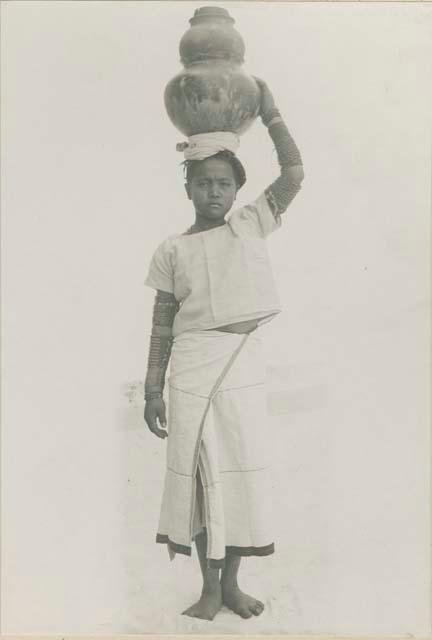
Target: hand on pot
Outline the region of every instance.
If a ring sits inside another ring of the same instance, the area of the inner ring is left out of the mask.
[[[261,93],[261,101],[260,110],[259,114],[264,121],[271,117],[272,113],[277,110],[273,96],[265,81],[255,76],[253,76],[260,89]]]

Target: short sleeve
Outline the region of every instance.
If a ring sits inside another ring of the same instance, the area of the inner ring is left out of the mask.
[[[266,237],[276,230],[280,228],[281,224],[281,219],[279,215],[274,215],[267,200],[264,191],[255,201],[241,208],[236,210],[231,214],[229,222],[234,232],[239,235],[245,234],[252,235],[257,235],[261,237]]]
[[[161,290],[170,293],[174,293],[174,273],[172,265],[171,246],[170,239],[167,239],[158,246],[151,260],[147,277],[144,281],[145,285],[157,290]]]

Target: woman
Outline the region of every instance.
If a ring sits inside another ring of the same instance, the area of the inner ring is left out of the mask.
[[[169,387],[169,431],[166,474],[157,542],[167,544],[171,559],[177,552],[190,555],[192,540],[196,543],[203,579],[201,599],[185,611],[186,615],[212,620],[223,604],[245,618],[261,614],[264,604],[240,590],[237,579],[241,556],[264,556],[274,552],[271,525],[268,436],[266,421],[264,365],[259,327],[281,311],[267,252],[265,237],[281,226],[281,215],[298,192],[304,176],[301,156],[283,121],[265,82],[256,78],[261,90],[261,117],[275,145],[281,170],[278,178],[251,204],[236,210],[226,218],[246,177],[243,167],[235,154],[235,136],[225,133],[191,137],[186,150],[186,191],[195,208],[195,223],[183,234],[170,235],[157,249],[152,259],[146,284],[156,289],[148,369],[145,386],[145,419],[151,431],[161,439],[167,436],[166,410],[163,395],[166,369],[171,356]]]

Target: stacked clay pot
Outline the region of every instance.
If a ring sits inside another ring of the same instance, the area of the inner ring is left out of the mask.
[[[180,41],[179,51],[184,70],[177,74],[167,85],[164,96],[166,110],[173,124],[186,136],[217,131],[230,131],[241,135],[249,128],[258,114],[260,102],[260,90],[254,79],[245,73],[242,67],[245,49],[243,39],[233,27],[234,21],[225,9],[214,7],[204,7],[196,10],[194,15],[189,21],[191,25]]]

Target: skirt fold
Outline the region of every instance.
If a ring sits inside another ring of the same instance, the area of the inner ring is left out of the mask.
[[[271,531],[271,492],[269,434],[266,419],[265,370],[259,331],[241,335],[211,330],[186,332],[176,337],[172,348],[169,385],[167,465],[157,538],[157,542],[168,544],[171,557],[175,553],[190,553],[193,538],[205,527],[207,534],[207,558],[209,566],[223,566],[227,554],[264,556],[274,552],[274,546]],[[197,496],[197,471],[201,483]]]

